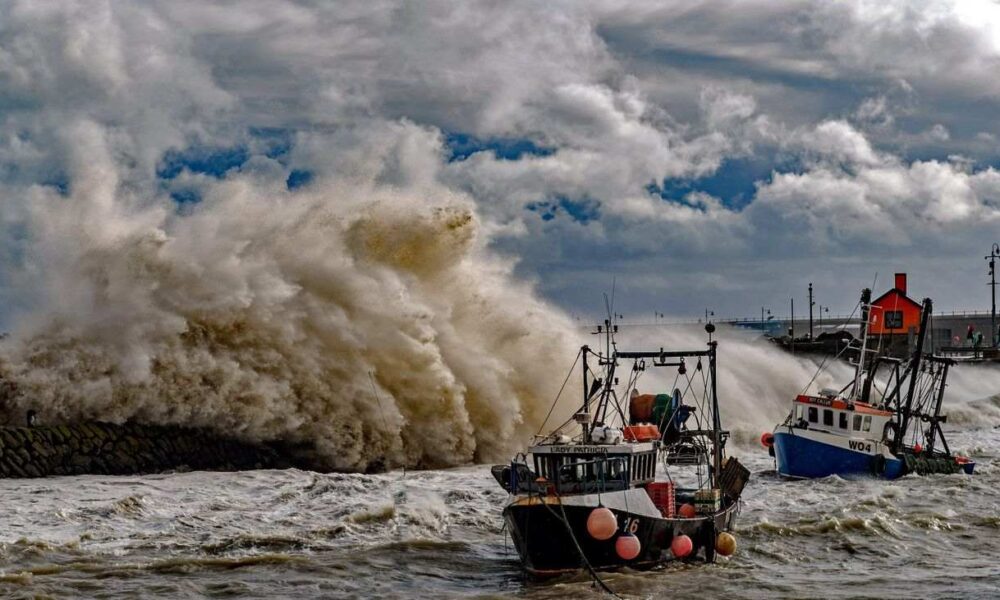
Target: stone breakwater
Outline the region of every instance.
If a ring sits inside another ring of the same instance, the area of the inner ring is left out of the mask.
[[[178,469],[207,470],[241,470],[267,468],[286,468],[294,465],[275,448],[227,439],[203,430],[129,423],[122,425],[99,422],[87,422],[68,425],[0,428],[0,478],[24,478],[63,475],[97,474],[120,475],[151,473]]]

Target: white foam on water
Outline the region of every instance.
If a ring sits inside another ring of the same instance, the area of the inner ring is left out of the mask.
[[[373,462],[395,465],[438,466],[505,457],[522,447],[539,426],[555,393],[578,345],[570,320],[510,275],[512,265],[488,253],[470,200],[432,185],[401,189],[357,179],[320,181],[293,194],[282,183],[242,174],[206,184],[204,200],[181,214],[167,200],[152,202],[132,194],[119,176],[101,127],[74,130],[75,173],[69,199],[40,187],[28,224],[26,294],[38,299],[3,346],[3,375],[14,387],[4,407],[16,423],[30,407],[46,422],[95,418],[119,423],[128,419],[206,427],[253,440],[279,439],[311,443],[331,467],[358,470]]]

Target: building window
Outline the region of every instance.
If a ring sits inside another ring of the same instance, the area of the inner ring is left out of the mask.
[[[869,432],[871,427],[871,423],[872,417],[870,416],[864,416],[863,422],[863,426],[862,430],[865,432]]]
[[[885,329],[903,329],[903,311],[886,311],[885,316]]]
[[[862,423],[862,416],[855,414],[853,420],[853,431],[860,431]]]
[[[848,429],[848,415],[844,412],[839,412],[839,427],[842,429]]]
[[[823,418],[823,425],[832,427],[834,422],[832,410],[826,409],[825,408]]]
[[[815,407],[808,407],[808,421],[814,423],[818,422],[818,409]]]

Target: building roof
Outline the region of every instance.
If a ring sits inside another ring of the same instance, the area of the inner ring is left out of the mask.
[[[894,287],[877,298],[870,304],[878,305],[885,299],[894,293],[895,293],[905,302],[907,302],[918,309],[922,309],[922,305],[907,296],[906,293],[898,288]]]

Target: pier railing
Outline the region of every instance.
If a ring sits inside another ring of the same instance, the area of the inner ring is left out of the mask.
[[[788,316],[773,316],[769,319],[761,320],[760,316],[710,316],[709,321],[718,324],[725,324],[753,329],[772,330],[779,329],[785,331],[794,324],[796,334],[808,327],[809,321],[808,316],[801,316],[797,314],[793,320]],[[705,317],[657,317],[650,319],[645,318],[633,319],[620,319],[615,322],[620,329],[629,328],[670,327],[698,325],[706,322]],[[827,329],[846,325],[853,326],[860,325],[861,318],[856,312],[853,316],[845,314],[832,315],[826,314],[821,318],[817,316],[813,318],[814,328]],[[975,320],[989,319],[991,314],[990,310],[954,310],[950,311],[935,311],[933,316],[937,319],[958,320],[966,319]],[[575,320],[579,327],[594,330],[602,321],[576,317]]]

